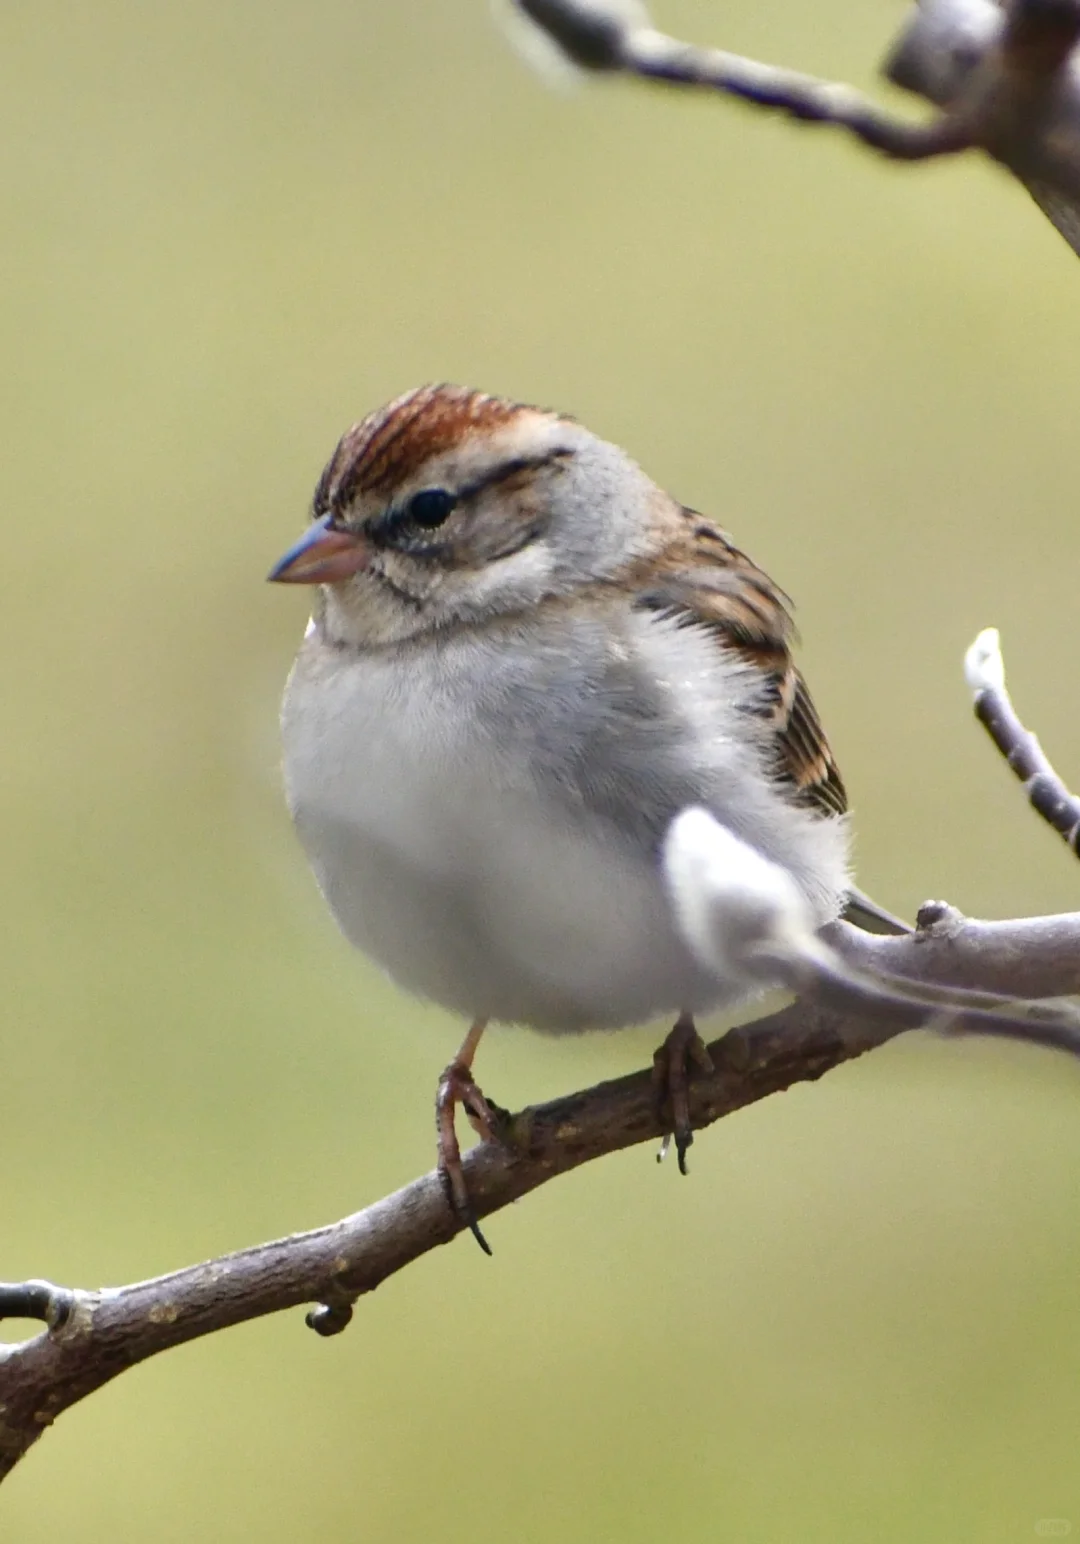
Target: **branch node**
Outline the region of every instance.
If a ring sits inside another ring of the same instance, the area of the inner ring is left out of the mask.
[[[309,1311],[305,1318],[306,1325],[320,1336],[328,1338],[342,1333],[349,1325],[353,1317],[354,1302],[350,1300],[335,1304],[324,1303]]]
[[[932,932],[939,936],[953,932],[964,920],[963,914],[949,903],[942,900],[930,899],[920,906],[916,915],[916,933],[921,934]]]

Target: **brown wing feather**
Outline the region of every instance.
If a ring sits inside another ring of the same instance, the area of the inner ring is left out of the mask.
[[[795,692],[791,712],[780,736],[785,746],[785,759],[798,789],[825,811],[837,814],[844,814],[848,807],[846,789],[805,682],[800,673],[791,665],[790,670],[795,682]]]
[[[794,630],[788,597],[718,527],[696,512],[684,508],[678,531],[660,558],[651,559],[648,581],[639,598],[640,605],[667,613],[686,625],[703,625],[762,671],[768,690],[765,709],[774,731],[779,775],[793,786],[799,798],[823,815],[841,815],[848,809],[844,784],[807,687],[792,658]]]

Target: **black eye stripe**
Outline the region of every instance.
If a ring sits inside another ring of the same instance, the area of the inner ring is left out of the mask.
[[[560,447],[532,457],[517,457],[502,463],[471,483],[457,490],[435,487],[420,489],[399,505],[388,508],[369,522],[367,529],[370,536],[377,544],[413,552],[416,556],[431,555],[438,549],[438,538],[427,540],[427,533],[434,533],[443,525],[456,507],[473,500],[486,490],[518,475],[564,460],[574,453],[568,448]]]
[[[510,479],[523,472],[540,469],[545,466],[567,458],[573,455],[573,451],[566,446],[532,456],[524,456],[515,458],[501,464],[462,490],[460,495],[462,499],[472,498],[488,488]]]

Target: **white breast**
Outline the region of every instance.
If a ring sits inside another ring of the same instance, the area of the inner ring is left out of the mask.
[[[616,1026],[735,1001],[743,992],[703,974],[676,933],[653,845],[609,816],[618,771],[593,790],[575,757],[583,747],[574,726],[603,716],[580,637],[572,645],[573,666],[511,630],[487,647],[475,640],[359,654],[308,638],[287,687],[283,711],[286,786],[290,808],[321,888],[343,932],[405,987],[462,1014],[561,1030]],[[761,781],[759,769],[727,765],[724,776]],[[843,839],[837,834],[837,876],[843,884]],[[687,728],[673,722],[673,740]],[[647,797],[649,778],[636,776]],[[821,868],[808,849],[807,866]]]

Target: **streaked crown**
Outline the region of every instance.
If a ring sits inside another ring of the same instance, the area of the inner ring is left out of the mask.
[[[321,477],[314,495],[315,517],[343,509],[362,495],[384,495],[411,479],[434,458],[467,442],[471,434],[502,429],[523,413],[537,412],[526,405],[464,387],[443,383],[413,389],[368,415],[344,434]]]

